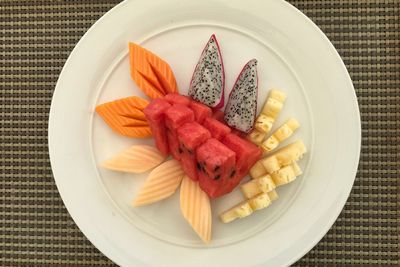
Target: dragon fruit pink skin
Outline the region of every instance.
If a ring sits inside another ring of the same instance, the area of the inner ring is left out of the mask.
[[[257,65],[257,59],[252,59],[244,66],[237,79],[230,93],[228,101],[225,110],[224,119],[228,125],[238,130],[246,133],[250,132],[253,127],[256,115],[257,107],[258,84]]]
[[[199,60],[196,66],[191,79],[188,95],[194,99],[214,109],[218,109],[224,106],[224,90],[225,80],[224,67],[219,45],[214,33],[210,38],[202,52]]]

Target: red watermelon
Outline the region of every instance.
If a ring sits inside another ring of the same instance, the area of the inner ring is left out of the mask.
[[[180,104],[185,106],[189,106],[189,105],[191,101],[189,97],[181,95],[177,93],[172,93],[168,94],[163,98],[167,101],[172,105],[176,104]]]
[[[165,122],[167,130],[167,138],[170,152],[175,159],[180,160],[179,143],[178,137],[176,132],[179,127],[188,122],[194,121],[194,116],[193,111],[186,106],[179,104],[175,104],[165,111]]]
[[[213,138],[215,138],[221,141],[225,135],[229,134],[231,131],[230,127],[223,123],[215,119],[211,118],[206,118],[203,124],[203,126],[209,130]]]
[[[196,122],[189,122],[178,128],[177,133],[180,144],[180,148],[181,156],[180,158],[183,169],[188,176],[195,181],[199,180],[198,179],[197,170],[197,163],[195,153],[195,149],[211,137],[210,132],[205,128]]]
[[[158,98],[150,102],[149,104],[143,111],[150,126],[156,145],[158,149],[163,155],[167,155],[169,153],[169,149],[167,140],[164,112],[172,106],[168,102],[162,99]]]
[[[235,152],[232,151],[215,138],[209,139],[196,150],[196,155],[198,163],[198,168],[202,171],[199,171],[199,182],[200,186],[210,197],[215,198],[221,196],[222,189],[229,179],[235,175]]]
[[[193,100],[190,104],[189,106],[193,111],[195,116],[195,120],[199,123],[202,124],[207,117],[211,117],[212,113],[212,112],[211,108],[203,104]]]

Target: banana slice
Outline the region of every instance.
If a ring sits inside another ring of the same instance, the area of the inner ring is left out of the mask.
[[[262,163],[267,172],[267,173],[271,174],[285,166],[289,165],[294,162],[299,160],[303,155],[303,154],[307,152],[306,148],[304,144],[300,139],[280,149],[272,155],[268,157],[261,160]]]
[[[237,205],[221,214],[220,217],[221,221],[225,223],[228,223],[238,218],[242,218],[251,215],[253,212],[253,210],[249,203],[246,201]]]
[[[300,168],[296,162],[295,162],[290,165],[286,166],[271,174],[271,176],[276,186],[279,186],[287,184],[295,180],[297,176],[298,176],[303,173],[302,172]]]
[[[275,189],[276,187],[274,181],[270,175],[267,174],[263,176],[256,179],[254,179],[246,183],[241,186],[241,190],[244,195],[247,199],[249,199],[253,197],[262,193],[267,193]]]
[[[275,131],[268,139],[264,141],[261,145],[265,152],[269,152],[276,148],[279,144],[291,136],[300,126],[300,125],[296,119],[291,118],[284,124]]]

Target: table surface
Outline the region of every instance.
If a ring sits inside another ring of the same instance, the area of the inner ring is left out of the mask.
[[[48,117],[52,95],[59,73],[73,47],[90,26],[102,15],[119,2],[114,0],[23,1],[1,0],[0,7],[0,156],[0,266],[34,265],[91,266],[113,266],[111,262],[88,241],[76,226],[65,208],[55,185],[50,165],[47,141]],[[362,123],[362,152],[356,180],[353,189],[345,207],[335,224],[322,240],[310,252],[297,262],[294,266],[345,265],[400,266],[400,44],[400,0],[357,1],[353,0],[312,1],[291,0],[289,1],[312,19],[328,36],[342,57],[353,80],[360,107]]]

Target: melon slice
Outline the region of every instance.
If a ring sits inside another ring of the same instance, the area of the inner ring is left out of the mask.
[[[210,201],[206,193],[200,188],[199,183],[194,181],[187,176],[183,178],[182,184],[180,190],[180,203],[181,211],[184,217],[204,243],[209,243],[211,239],[212,217]]]
[[[154,147],[146,145],[135,145],[121,152],[110,159],[102,163],[101,166],[107,169],[118,171],[136,173],[142,173],[147,171],[159,165],[165,160],[165,156],[163,155]]]
[[[141,206],[151,204],[169,197],[174,193],[180,184],[184,174],[179,162],[173,159],[168,161],[167,161],[160,165],[152,171],[142,187],[139,192],[136,198],[133,202],[133,206]]]

